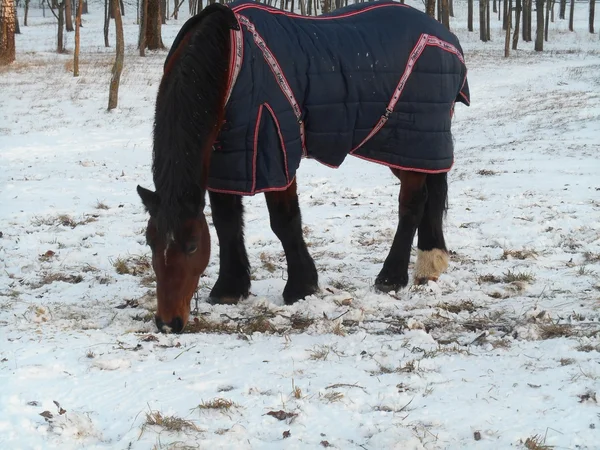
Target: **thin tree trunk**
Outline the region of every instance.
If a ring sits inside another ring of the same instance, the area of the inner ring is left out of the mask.
[[[435,17],[436,5],[436,0],[426,0],[426,11],[427,15],[432,16],[430,17]]]
[[[146,32],[146,44],[148,49],[151,50],[163,49],[164,45],[162,41],[161,32],[161,28],[162,22],[161,17],[160,4],[161,0],[147,0],[148,4],[147,5]]]
[[[507,23],[505,39],[505,50],[504,54],[505,58],[508,58],[510,54],[511,29],[511,22],[512,16],[511,12],[512,8],[512,0],[510,0],[510,2],[508,6],[507,11],[506,23]],[[505,6],[507,2],[505,0]]]
[[[79,64],[80,42],[80,36],[81,18],[83,6],[83,0],[78,0],[78,4],[76,10],[75,33],[74,63],[73,70],[74,77],[79,77]]]
[[[496,13],[498,11],[497,6],[497,0],[493,0],[493,12]]]
[[[28,26],[28,18],[29,6],[30,0],[25,0],[24,19],[25,20],[23,22],[24,26]]]
[[[534,46],[535,51],[543,51],[544,31],[544,6],[545,0],[536,0],[536,17],[537,19],[536,38]]]
[[[109,47],[109,29],[110,19],[109,4],[109,0],[104,0],[105,11],[104,12],[104,37],[105,47]]]
[[[508,25],[508,10],[507,12],[508,6],[508,2],[509,1],[505,0],[503,4],[503,30],[506,30]]]
[[[64,53],[64,18],[65,4],[66,0],[62,0],[57,6],[58,16],[58,22],[57,45],[57,53]]]
[[[570,0],[570,5],[569,24],[569,29],[572,33],[574,30],[573,24],[574,18],[574,0]]]
[[[108,110],[112,110],[118,106],[118,97],[120,78],[122,72],[124,60],[124,47],[123,26],[119,2],[119,0],[112,0],[113,11],[115,19],[116,39],[116,56],[114,65],[112,71],[112,75],[109,90]]]
[[[65,4],[65,21],[66,31],[69,32],[73,32],[74,30],[72,18],[72,0],[64,0]]]
[[[490,17],[491,15],[489,1],[491,0],[486,0],[486,37],[487,41],[491,40],[491,28]]]
[[[560,0],[559,17],[559,19],[565,19],[566,11],[567,0]]]
[[[450,29],[449,18],[450,17],[449,12],[449,5],[448,0],[440,0],[442,11],[442,23],[448,30]]]
[[[138,46],[139,48],[140,56],[143,57],[145,56],[146,42],[147,15],[148,13],[148,0],[142,0],[142,8],[140,12],[140,23],[139,42]]]
[[[300,12],[301,15],[305,16],[306,14],[306,6],[305,1],[307,0],[299,0]]]
[[[449,13],[450,17],[454,17],[454,10],[453,6],[454,0],[449,0]],[[404,1],[405,0],[402,0],[402,4]]]
[[[14,12],[15,22],[15,34],[21,34],[20,29],[18,17],[18,14],[16,0],[14,0],[13,3]]]
[[[589,32],[593,34],[594,32],[594,26],[595,6],[595,0],[589,0]]]
[[[468,0],[468,31],[472,32],[473,30],[473,4],[473,0]]]
[[[521,15],[521,0],[516,0],[515,23],[515,29],[513,35],[512,50],[517,50],[519,35],[519,30]]]
[[[0,0],[0,65],[7,65],[13,62],[16,56],[15,37],[15,26],[16,18],[12,0]]]
[[[488,0],[479,0],[479,7],[480,29],[480,40],[484,42],[487,42],[486,22],[486,1]]]
[[[551,4],[552,0],[547,0],[546,3],[545,21],[544,32],[544,39],[547,43],[548,39],[548,32],[550,16]]]

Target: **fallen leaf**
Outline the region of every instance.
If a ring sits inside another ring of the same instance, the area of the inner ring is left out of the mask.
[[[266,414],[272,416],[281,421],[297,416],[297,414],[295,413],[289,413],[282,410],[277,410],[279,411],[271,411]]]

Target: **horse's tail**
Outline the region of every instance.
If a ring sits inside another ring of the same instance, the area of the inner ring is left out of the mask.
[[[426,183],[428,194],[428,208],[430,217],[439,218],[440,222],[443,220],[448,208],[448,191],[447,174],[445,171],[444,173],[428,174],[426,179]]]

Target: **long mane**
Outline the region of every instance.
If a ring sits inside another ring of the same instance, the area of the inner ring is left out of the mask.
[[[175,50],[171,50],[165,66],[165,71],[157,94],[153,139],[153,175],[156,191],[161,201],[156,219],[159,233],[171,233],[176,230],[181,219],[190,216],[194,217],[201,213],[205,205],[206,178],[211,147],[222,122],[224,113],[224,102],[229,67],[230,35],[231,19],[222,12],[215,12],[202,18],[185,32],[183,37],[178,36]]]

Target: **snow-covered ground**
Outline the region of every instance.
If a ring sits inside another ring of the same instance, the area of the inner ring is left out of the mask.
[[[600,75],[600,41],[587,32],[587,3],[576,3],[576,33],[569,33],[566,21],[553,22],[545,53],[534,53],[532,43],[519,43],[520,50],[503,59],[503,34],[495,17],[491,43],[484,44],[466,30],[466,5],[457,2],[452,26],[465,48],[473,106],[458,105],[455,118],[456,164],[450,175],[450,206],[445,230],[453,261],[438,282],[387,296],[370,288],[390,245],[396,223],[398,184],[386,168],[349,157],[338,172],[306,160],[297,173],[307,239],[319,269],[322,293],[292,306],[284,306],[280,294],[285,283],[283,251],[269,227],[263,196],[246,199],[247,241],[254,279],[251,298],[237,306],[211,306],[202,301],[186,335],[159,335],[151,318],[155,303],[152,274],[143,235],[146,218],[134,188],[138,183],[152,188],[150,139],[153,105],[165,52],[136,56],[134,8],[125,18],[127,51],[117,112],[105,112],[113,49],[103,48],[101,7],[93,3],[82,30],[81,77],[71,77],[72,55],[56,55],[54,20],[33,16],[17,38],[17,62],[0,70],[0,447],[4,449],[175,449],[182,448],[281,449],[332,447],[343,449],[490,449],[521,448],[600,449]],[[217,277],[217,242],[213,239],[213,256],[200,290],[204,298]],[[168,46],[186,17],[164,26],[163,39]],[[68,33],[67,49],[72,50],[73,33]]]

